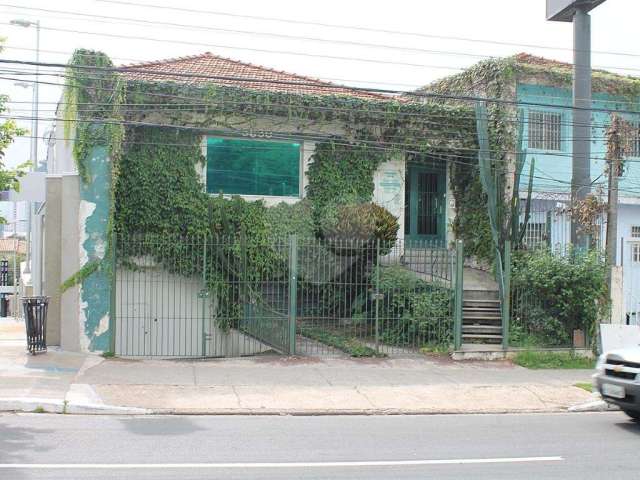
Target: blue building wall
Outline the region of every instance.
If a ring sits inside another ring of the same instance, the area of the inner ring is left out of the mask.
[[[525,192],[528,184],[531,160],[535,157],[535,168],[533,186],[534,192],[564,194],[569,195],[572,173],[572,112],[570,108],[572,104],[572,90],[520,83],[517,87],[517,100],[529,105],[522,106],[524,117],[524,146],[527,150],[526,160],[521,179],[521,192]],[[624,266],[623,286],[627,310],[631,323],[639,322],[640,316],[640,262],[633,262],[632,251],[634,244],[640,243],[640,238],[631,238],[631,227],[640,225],[640,158],[628,157],[625,164],[625,173],[620,180],[619,191],[620,199],[617,235],[618,243],[616,264]],[[562,116],[561,151],[553,152],[528,148],[528,114],[530,110],[559,112]],[[596,110],[592,113],[591,162],[590,174],[594,187],[601,186],[605,193],[609,181],[605,172],[606,130],[610,122],[610,113]],[[547,206],[536,212],[536,203],[529,223],[537,223],[539,227],[546,221],[545,233],[553,247],[560,248],[570,242],[569,227],[569,218],[557,212],[558,201],[550,200],[537,200]],[[620,116],[628,121],[640,122],[640,113],[636,114],[630,112],[640,111],[640,101],[633,103],[627,98],[595,93],[593,97],[593,109],[611,109],[621,111]],[[604,245],[606,224],[603,218],[600,230],[600,244]]]
[[[539,85],[519,84],[517,88],[517,101],[525,103],[522,107],[525,121],[527,121],[529,110],[552,111],[562,114],[562,150],[558,152],[528,149],[528,124],[525,123],[524,134],[524,144],[527,149],[527,157],[521,181],[521,189],[527,188],[531,157],[535,159],[534,192],[569,192],[572,173],[571,161],[572,145],[572,112],[570,108],[572,104],[572,90]],[[606,189],[607,179],[604,173],[606,146],[606,130],[610,122],[610,114],[595,110],[592,115],[591,154],[591,180]],[[631,196],[640,198],[640,158],[629,158],[626,164],[626,171],[620,182],[620,193],[622,197]],[[593,109],[613,109],[621,111],[640,111],[640,101],[632,104],[628,98],[596,93],[593,96]],[[636,114],[620,113],[623,118],[636,122],[640,121],[640,113]],[[539,106],[526,104],[545,104]]]

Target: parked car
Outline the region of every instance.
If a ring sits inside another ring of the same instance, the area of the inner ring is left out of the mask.
[[[608,352],[599,357],[594,376],[594,385],[600,393],[606,402],[617,405],[629,416],[635,420],[640,421],[640,347],[631,347]]]

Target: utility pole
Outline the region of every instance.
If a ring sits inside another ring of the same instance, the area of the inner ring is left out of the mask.
[[[591,25],[589,12],[606,0],[546,0],[547,10],[547,20],[553,21],[572,22],[573,26],[574,53],[573,78],[572,164],[571,203],[572,212],[575,208],[577,203],[584,200],[590,192],[591,178],[590,171],[591,107],[592,109],[591,88]],[[571,222],[571,241],[573,245],[587,246],[588,237],[581,234],[577,218],[573,214]]]
[[[36,53],[35,80],[32,86],[32,118],[31,145],[31,163],[30,170],[35,171],[38,166],[38,126],[39,104],[39,92],[38,88],[40,80],[39,75],[40,49],[40,20],[33,21],[21,19],[15,19],[10,21],[11,25],[19,26],[25,28],[36,27]],[[33,204],[30,200],[27,204],[27,219],[25,273],[31,273],[31,255],[32,251],[31,244],[31,229]]]
[[[607,131],[607,147],[608,185],[607,224],[606,239],[607,283],[610,292],[612,285],[612,270],[615,266],[617,261],[617,231],[619,184],[618,180],[622,173],[622,161],[625,151],[625,133],[626,129],[622,120],[617,115],[613,115],[610,126]]]

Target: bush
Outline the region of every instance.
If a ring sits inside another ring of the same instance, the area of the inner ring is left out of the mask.
[[[303,239],[315,238],[315,227],[312,212],[312,207],[309,200],[305,199],[293,204],[288,204],[283,202],[275,206],[266,209],[266,219],[272,238],[285,239],[294,234]]]
[[[571,333],[575,329],[581,329],[590,334],[607,303],[606,297],[605,264],[599,252],[583,253],[572,251],[562,256],[546,250],[515,252],[512,270],[512,288],[524,301],[514,301],[514,312],[528,332],[538,336],[549,344],[557,346],[561,342],[569,342]]]
[[[396,345],[405,345],[420,346],[425,344],[440,345],[449,345],[453,338],[452,293],[450,289],[429,283],[422,280],[414,273],[398,266],[379,267],[379,292],[384,296],[379,309],[379,314],[381,330],[381,337],[384,342]]]
[[[373,203],[353,203],[325,209],[319,224],[320,235],[341,250],[341,254],[354,254],[350,248],[341,248],[345,243],[355,241],[356,247],[372,249],[376,244],[376,240],[380,240],[381,246],[381,254],[386,254],[396,241],[399,227],[397,219],[385,208]]]

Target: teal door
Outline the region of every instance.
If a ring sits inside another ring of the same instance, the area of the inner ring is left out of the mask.
[[[445,231],[446,227],[445,220],[446,202],[445,171],[423,166],[409,165],[405,181],[405,238],[413,240],[445,242]]]

